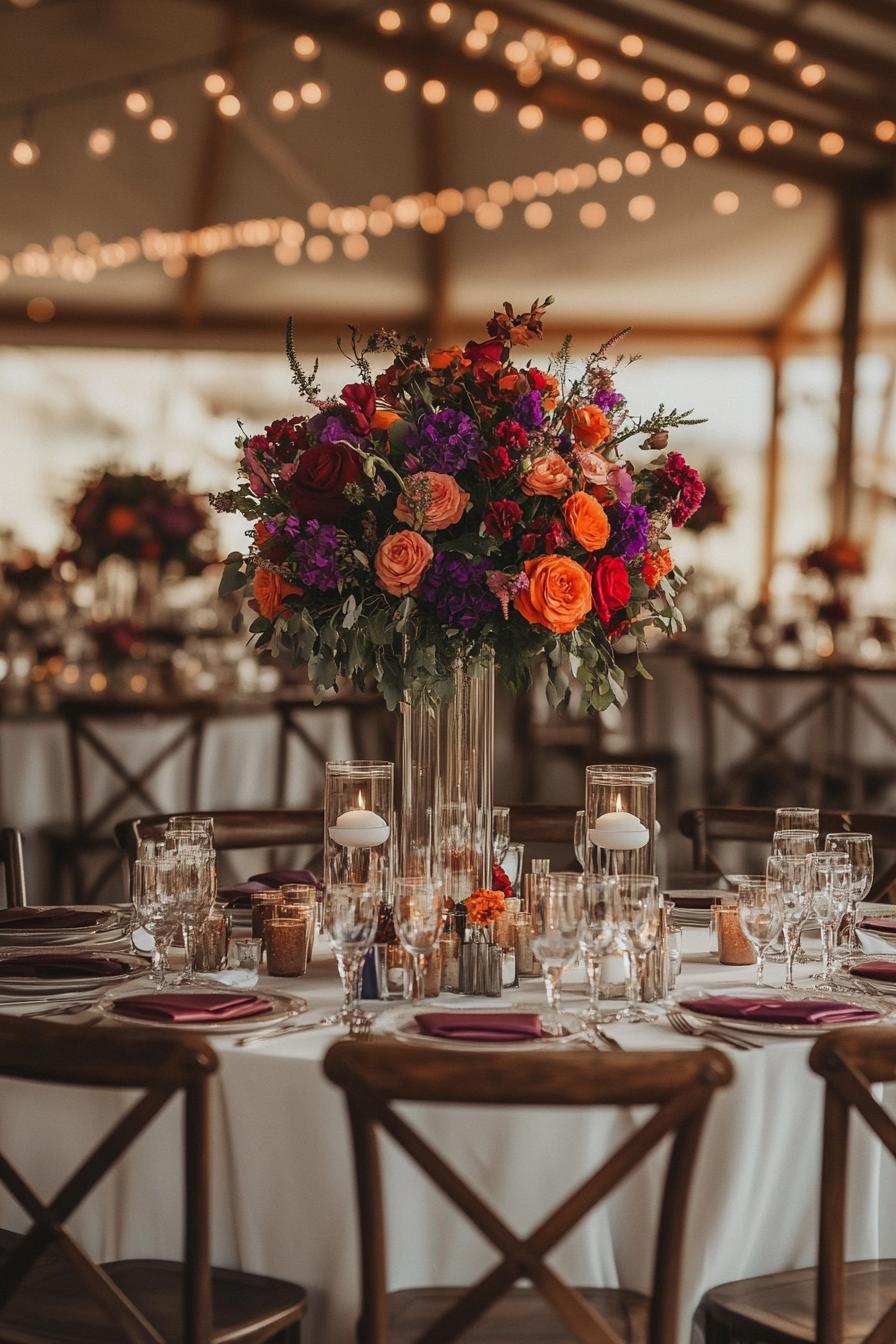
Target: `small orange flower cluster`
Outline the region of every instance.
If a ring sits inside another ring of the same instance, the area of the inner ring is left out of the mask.
[[[642,576],[648,587],[652,589],[671,571],[673,564],[670,552],[666,549],[661,549],[654,553],[648,553],[645,557],[642,567]]]
[[[488,889],[476,889],[464,902],[466,909],[468,922],[475,925],[483,926],[488,924],[505,912],[505,898],[501,892]]]

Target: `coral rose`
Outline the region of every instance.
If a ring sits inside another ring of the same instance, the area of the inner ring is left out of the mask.
[[[292,595],[302,595],[303,589],[288,582],[279,574],[271,570],[258,569],[254,577],[254,598],[260,614],[267,619],[273,621],[281,611],[285,598]]]
[[[587,551],[596,551],[602,549],[606,544],[609,534],[609,524],[605,513],[600,503],[589,494],[579,491],[567,498],[562,507],[565,523],[575,540]]]
[[[385,537],[375,556],[375,571],[381,587],[393,596],[404,596],[415,592],[433,557],[433,549],[423,536],[412,530],[404,530]]]
[[[470,495],[459,487],[455,478],[449,475],[437,472],[420,472],[409,478],[406,484],[405,493],[399,496],[394,515],[399,521],[412,525],[416,520],[410,503],[419,501],[424,507],[422,526],[423,530],[434,531],[454,525],[460,520],[470,499]]]
[[[611,432],[610,425],[603,411],[596,405],[590,404],[568,411],[565,420],[566,426],[572,433],[577,443],[587,448],[595,448],[607,440]]]
[[[583,567],[567,556],[555,554],[525,561],[524,569],[529,581],[528,590],[518,594],[514,601],[515,609],[530,623],[539,624],[556,633],[566,633],[580,625],[592,609],[591,578]]]
[[[529,495],[546,496],[561,498],[567,493],[572,479],[571,469],[560,453],[550,452],[535,460],[522,483],[522,491]]]

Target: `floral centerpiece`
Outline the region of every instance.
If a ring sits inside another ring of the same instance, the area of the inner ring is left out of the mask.
[[[528,683],[536,656],[547,655],[551,703],[564,702],[573,675],[583,683],[589,708],[598,711],[624,699],[624,674],[616,658],[616,641],[627,632],[641,647],[651,626],[670,633],[683,626],[675,598],[684,581],[668,550],[671,529],[684,525],[700,505],[704,484],[680,454],[667,448],[670,428],[697,423],[690,413],[660,408],[643,419],[631,411],[616,380],[625,362],[612,354],[616,336],[574,368],[568,338],[544,370],[516,357],[540,339],[548,299],[519,314],[507,303],[486,323],[486,339],[435,350],[383,330],[364,340],[353,328],[348,355],[359,376],[335,397],[323,397],[315,377],[298,363],[289,329],[287,350],[295,382],[313,413],[276,420],[261,433],[238,436],[240,484],[211,501],[222,512],[241,513],[255,527],[248,553],[228,557],[221,592],[249,589],[256,616],[250,628],[259,649],[289,652],[321,694],[340,676],[379,687],[390,707],[421,695],[434,704],[451,694],[451,667],[493,654],[497,670],[514,690]],[[382,372],[373,371],[372,356],[389,360]]]
[[[185,478],[168,480],[155,473],[127,473],[106,470],[98,477],[88,481],[70,513],[70,523],[77,539],[69,557],[81,568],[94,573],[104,559],[114,556],[137,562],[149,562],[162,568],[171,563],[178,562],[190,573],[198,573],[215,558],[212,518],[208,505],[188,489]]]

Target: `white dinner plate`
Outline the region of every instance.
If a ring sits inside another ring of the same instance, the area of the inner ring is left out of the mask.
[[[121,909],[110,906],[67,906],[66,910],[85,911],[98,914],[97,922],[88,926],[73,928],[49,928],[39,925],[31,929],[15,930],[5,930],[0,924],[0,947],[15,947],[68,946],[114,940],[121,936],[125,922],[125,916]]]
[[[128,1026],[159,1028],[164,1030],[197,1031],[203,1034],[220,1035],[231,1033],[246,1034],[256,1029],[269,1028],[307,1010],[307,1001],[298,996],[259,991],[258,997],[267,1000],[271,1006],[268,1011],[252,1017],[210,1022],[178,1022],[158,1021],[130,1016],[117,1010],[115,1001],[136,995],[152,994],[152,989],[141,989],[124,994],[114,992],[106,993],[96,1005],[104,1017]],[[187,995],[216,993],[206,985],[192,987],[174,988],[169,992]],[[219,990],[218,995],[230,997],[239,990]]]
[[[833,1000],[850,1003],[874,1013],[875,1017],[857,1021],[817,1023],[776,1023],[734,1018],[697,1010],[680,1004],[681,1010],[695,1022],[709,1024],[724,1030],[789,1038],[814,1038],[840,1027],[854,1027],[878,1025],[893,1014],[891,1009],[863,993],[837,989],[836,993],[829,995],[824,991],[788,991],[772,987],[752,987],[731,989],[731,996],[760,998]],[[681,1000],[693,1000],[702,997],[718,997],[719,990],[703,990],[681,992]]]
[[[583,1042],[587,1040],[587,1032],[580,1019],[570,1014],[561,1014],[565,1032],[564,1036],[545,1036],[535,1039],[519,1041],[485,1041],[451,1040],[423,1035],[416,1020],[417,1013],[431,1010],[422,1007],[413,1009],[403,1008],[382,1014],[377,1021],[376,1035],[386,1034],[406,1043],[454,1050],[477,1051],[497,1049],[503,1051],[528,1051],[567,1045],[578,1041]],[[464,1009],[448,1010],[434,1009],[430,1011],[449,1011],[459,1017],[465,1014],[506,1011],[511,1013],[522,1011],[517,1005],[506,1009]]]
[[[127,969],[116,975],[87,975],[65,978],[17,977],[4,977],[3,970],[4,961],[22,956],[37,957],[58,955],[56,948],[41,947],[26,952],[21,948],[0,950],[0,1000],[32,996],[52,998],[102,989],[112,984],[119,984],[147,974],[145,960],[128,951],[103,951],[79,948],[71,954],[84,958],[101,960],[112,959],[124,963]]]

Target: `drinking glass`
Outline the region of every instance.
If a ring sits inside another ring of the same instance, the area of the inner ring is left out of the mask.
[[[574,839],[574,847],[576,859],[583,871],[586,865],[586,849],[587,845],[586,836],[586,813],[583,809],[577,811],[575,816]]]
[[[580,874],[559,872],[537,876],[532,909],[532,950],[542,964],[549,1016],[548,1029],[559,1036],[563,1031],[561,1012],[561,978],[563,970],[572,962],[578,948],[580,923],[583,911],[583,880]]]
[[[424,981],[427,957],[432,953],[438,942],[444,917],[444,902],[442,884],[428,877],[397,878],[393,881],[395,926],[402,946],[412,959],[414,972],[412,998],[415,1003],[422,1003],[425,998]]]
[[[174,860],[164,859],[135,860],[132,873],[132,899],[138,924],[150,931],[154,940],[152,971],[155,989],[162,990],[169,968],[167,956],[168,949],[180,922],[179,892],[174,877]]]
[[[325,899],[325,926],[330,939],[343,987],[344,995],[342,1007],[332,1020],[349,1025],[350,1035],[359,1034],[368,1028],[372,1019],[359,1007],[359,978],[364,956],[373,943],[377,925],[378,893],[367,884],[333,884],[328,888]]]
[[[857,905],[867,894],[872,884],[874,871],[874,861],[871,833],[828,833],[825,842],[825,851],[843,853],[849,856],[852,871],[847,914],[848,934],[846,950],[850,953],[858,950],[858,940],[856,931],[857,915]]]
[[[794,857],[807,857],[815,853],[818,837],[818,832],[814,830],[800,829],[784,829],[774,831],[772,843],[772,853],[776,855]]]
[[[213,835],[211,829],[211,819],[185,818],[169,818],[165,833],[166,846],[170,851],[183,847],[202,849],[209,853],[213,852]]]
[[[206,847],[180,845],[174,856],[175,881],[178,889],[178,900],[185,955],[184,969],[178,980],[178,984],[191,984],[194,980],[194,939],[196,930],[201,927],[211,910],[215,900],[216,888],[213,854]]]
[[[819,809],[808,807],[782,807],[775,810],[775,831],[796,830],[804,830],[813,831],[818,835],[820,824],[820,818]]]
[[[757,964],[756,985],[762,986],[766,952],[781,930],[783,921],[783,909],[780,882],[764,876],[742,880],[738,886],[738,916],[742,930],[756,950]]]
[[[811,881],[813,910],[821,928],[822,942],[822,972],[812,980],[816,988],[822,990],[834,990],[834,947],[837,930],[849,903],[852,878],[851,862],[848,854],[834,851],[816,853],[811,861]]]
[[[793,967],[802,928],[811,911],[811,895],[809,879],[809,869],[810,859],[803,857],[773,855],[767,860],[766,871],[767,880],[780,885],[782,912],[782,928],[786,960],[785,988],[794,989]]]
[[[602,878],[589,875],[583,878],[583,909],[579,927],[579,947],[585,961],[589,984],[589,1006],[584,1016],[587,1021],[596,1022],[601,1021],[600,995],[601,958],[614,946],[618,932],[617,880],[610,878]]]
[[[510,844],[510,808],[505,806],[494,806],[492,812],[492,852],[494,862],[502,866]]]
[[[212,816],[201,816],[193,814],[175,814],[170,817],[168,824],[169,828],[176,829],[188,829],[198,833],[205,834],[208,838],[211,847],[214,843],[214,820]]]
[[[618,922],[620,941],[629,955],[629,972],[626,1007],[621,1015],[621,1020],[632,1022],[652,1021],[654,1016],[643,1009],[642,987],[647,955],[655,946],[659,923],[659,904],[658,879],[652,875],[628,875],[617,878]]]

